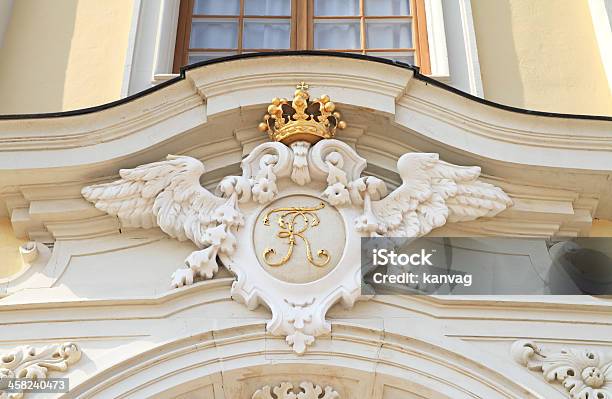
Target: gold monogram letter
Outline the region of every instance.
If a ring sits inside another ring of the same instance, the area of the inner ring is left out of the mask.
[[[293,253],[294,246],[297,246],[296,237],[301,238],[305,245],[307,259],[309,263],[317,267],[322,267],[328,264],[330,260],[329,252],[323,248],[317,252],[317,256],[323,260],[319,263],[316,262],[312,255],[310,243],[304,235],[306,231],[319,225],[320,219],[315,213],[325,207],[324,202],[315,207],[286,207],[273,209],[268,212],[263,221],[263,225],[270,226],[270,216],[279,212],[277,223],[280,229],[277,234],[277,238],[286,239],[289,246],[287,253],[279,260],[275,262],[270,259],[277,252],[271,248],[264,249],[263,257],[268,265],[273,266],[280,266],[286,263],[290,260]]]

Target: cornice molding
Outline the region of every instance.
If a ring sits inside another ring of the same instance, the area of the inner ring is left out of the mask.
[[[495,140],[516,144],[538,147],[577,150],[583,150],[612,151],[612,135],[606,130],[590,133],[588,131],[558,132],[558,121],[549,124],[538,121],[529,125],[529,121],[521,121],[520,125],[514,127],[508,123],[494,122],[484,118],[463,113],[427,98],[407,94],[398,100],[398,105],[419,113],[444,120],[451,125],[463,128],[472,133]]]
[[[339,88],[334,92],[338,103],[368,108],[395,115],[395,104],[389,103],[389,99],[397,99],[397,106],[406,107],[423,114],[444,113],[448,121],[458,124],[471,134],[484,135],[501,143],[511,141],[528,146],[572,149],[577,150],[609,150],[612,137],[609,128],[612,118],[541,113],[500,106],[477,98],[420,75],[416,70],[369,57],[348,57],[340,55],[289,54],[267,56],[259,54],[196,65],[184,70],[179,78],[168,82],[161,87],[110,105],[76,112],[37,115],[35,119],[29,119],[27,115],[0,119],[0,152],[32,151],[93,146],[131,136],[148,126],[173,118],[217,97],[230,97],[234,100],[204,109],[203,115],[211,116],[221,111],[245,106],[265,104],[278,87],[291,86],[299,76],[322,89]],[[491,123],[461,112],[467,105],[474,114],[497,114],[498,123]],[[419,81],[416,85],[410,83],[413,76]],[[432,102],[429,94],[434,94],[436,102]],[[517,124],[530,127],[516,129]],[[206,124],[206,117],[199,121]],[[395,120],[402,126],[402,120]]]
[[[231,302],[230,289],[234,281],[234,277],[217,277],[217,278],[149,297],[102,299],[82,299],[54,289],[54,300],[50,302],[41,299],[44,289],[39,288],[38,293],[25,290],[0,300],[0,314],[3,325],[22,324],[31,315],[36,313],[38,322],[83,322],[99,320],[128,320],[136,318],[165,318],[196,306],[203,306],[218,302]],[[471,320],[477,319],[495,321],[522,321],[590,324],[594,323],[612,325],[609,315],[612,310],[612,301],[588,296],[569,297],[547,296],[527,296],[523,297],[491,296],[472,298],[468,297],[428,296],[399,296],[380,295],[359,306],[367,306],[371,303],[386,306],[430,316],[439,319],[449,318]],[[343,313],[339,308],[332,308],[330,317],[335,324],[338,312]]]
[[[399,99],[393,121],[400,127],[416,132],[425,139],[438,143],[454,150],[472,154],[481,158],[503,163],[509,166],[554,168],[593,172],[598,171],[608,173],[612,168],[610,153],[612,134],[610,122],[577,120],[548,119],[536,116],[510,113],[476,103],[456,101],[441,89],[427,86],[422,82],[415,82],[405,96]]]
[[[0,120],[0,152],[44,151],[95,146],[137,134],[148,127],[158,125],[169,119],[176,118],[194,108],[202,107],[203,101],[191,88],[188,82],[184,81],[119,106],[94,113],[60,118],[45,118],[25,121],[20,119],[12,120]],[[204,118],[200,123],[206,123]]]
[[[332,58],[365,60],[370,62],[391,65],[398,68],[412,71],[417,79],[468,99],[477,102],[499,109],[517,113],[557,118],[612,121],[612,116],[577,114],[557,113],[525,109],[506,105],[494,102],[468,93],[420,73],[418,67],[389,59],[353,53],[342,53],[330,51],[310,50],[302,50],[298,51],[277,51],[271,52],[249,53],[216,58],[192,64],[181,68],[180,73],[168,75],[171,79],[162,84],[149,88],[125,98],[97,106],[76,110],[36,114],[26,114],[0,115],[0,119],[8,120],[25,119],[35,119],[54,118],[94,113],[100,110],[116,107],[144,96],[166,86],[184,79],[186,71],[206,66],[230,61],[257,58],[297,56],[314,56]]]

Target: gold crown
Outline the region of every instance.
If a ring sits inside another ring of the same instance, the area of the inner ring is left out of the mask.
[[[308,85],[303,82],[297,85],[291,104],[286,98],[274,98],[269,106],[263,122],[259,124],[259,131],[268,132],[270,139],[289,145],[297,141],[305,141],[313,144],[322,139],[333,138],[337,128],[342,129],[346,128],[346,122],[340,120],[341,114],[335,111],[335,104],[331,102],[329,96],[324,95],[319,98],[309,101]]]

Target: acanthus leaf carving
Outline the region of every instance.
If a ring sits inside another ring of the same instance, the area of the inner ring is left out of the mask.
[[[40,349],[30,346],[21,347],[0,356],[0,399],[18,399],[24,396],[23,391],[12,392],[7,392],[8,379],[18,378],[21,379],[40,379],[47,378],[50,371],[62,372],[66,371],[69,367],[80,360],[82,353],[79,347],[74,343],[68,343],[48,345]]]
[[[551,383],[558,382],[565,388],[570,399],[612,399],[612,356],[585,349],[562,349],[557,352],[547,353],[533,341],[519,340],[514,343],[511,348],[511,355],[515,361],[533,371],[541,371],[546,381]]]
[[[312,181],[310,175],[308,168],[308,158],[307,158],[310,147],[310,143],[303,141],[298,141],[291,144],[291,148],[294,154],[293,166],[291,176],[292,181],[301,186],[308,184]]]
[[[273,387],[267,385],[258,390],[252,395],[252,399],[340,399],[340,395],[330,386],[323,388],[321,386],[313,384],[312,382],[304,381],[299,384],[299,389],[294,389],[293,383],[287,382],[283,382]]]

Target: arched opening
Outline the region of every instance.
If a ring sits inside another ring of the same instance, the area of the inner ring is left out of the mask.
[[[315,349],[302,356],[297,356],[288,350],[280,338],[267,335],[258,324],[231,328],[198,335],[168,343],[124,361],[78,384],[64,397],[95,398],[211,398],[252,399],[255,392],[267,386],[272,388],[286,382],[291,383],[295,392],[301,392],[299,386],[304,381],[324,388],[328,387],[339,394],[339,398],[374,398],[381,399],[416,398],[511,398],[522,399],[539,397],[507,377],[499,368],[494,369],[436,345],[407,337],[380,334],[376,340],[369,329],[345,326]]]

